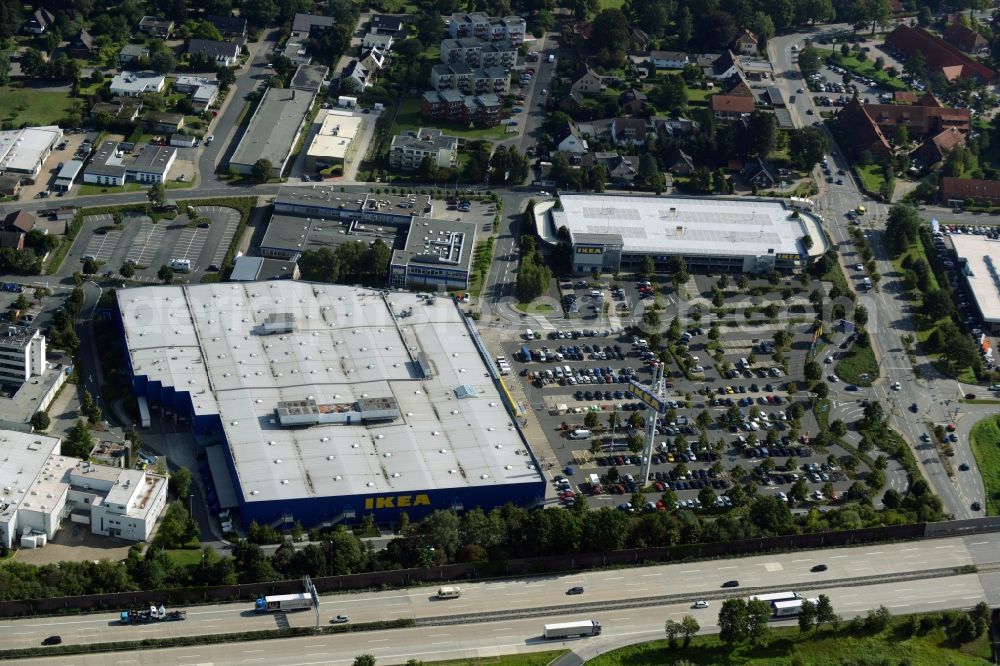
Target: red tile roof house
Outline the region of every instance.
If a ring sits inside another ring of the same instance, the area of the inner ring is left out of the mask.
[[[968,53],[977,54],[989,51],[989,41],[977,31],[963,24],[958,15],[953,15],[948,18],[948,23],[943,34],[946,41],[964,51]]]
[[[918,52],[922,54],[929,72],[940,72],[949,81],[972,78],[981,83],[993,83],[997,77],[996,71],[974,60],[950,44],[921,28],[914,28],[904,25],[898,25],[886,38],[886,45],[908,57]]]
[[[979,179],[969,179],[949,177],[942,177],[940,187],[940,195],[943,205],[962,205],[966,200],[971,200],[977,204],[993,206],[1000,205],[1000,181]]]
[[[716,94],[710,97],[710,106],[713,113],[717,119],[730,121],[743,119],[753,113],[755,106],[755,102],[754,98],[741,95]]]

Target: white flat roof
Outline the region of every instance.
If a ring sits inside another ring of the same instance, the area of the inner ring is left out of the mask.
[[[362,119],[348,112],[330,109],[321,126],[310,145],[307,152],[309,156],[338,158],[343,160],[351,143],[360,130]]]
[[[247,502],[448,488],[487,487],[511,483],[536,482],[541,478],[506,410],[458,309],[449,298],[428,305],[414,293],[378,291],[337,285],[269,281],[186,286],[155,286],[124,289],[117,292],[134,373],[192,393],[195,415],[220,414],[227,442],[239,478],[236,484]],[[396,399],[401,417],[394,421],[369,425],[322,425],[295,429],[281,428],[275,417],[276,402],[313,398],[320,403],[341,403],[390,396]],[[258,335],[255,328],[271,314],[292,313],[296,331],[277,335]],[[413,359],[421,352],[434,372],[430,378],[422,378]],[[454,391],[464,384],[473,388],[476,396],[458,399]],[[412,308],[412,315],[398,318],[392,314]]]
[[[572,234],[620,234],[623,239],[623,253],[662,253],[666,254],[760,256],[770,254],[801,253],[800,239],[808,233],[802,220],[791,216],[793,212],[780,203],[747,199],[738,199],[585,195],[561,195],[562,211],[552,211],[555,229],[565,225]]]
[[[982,318],[989,323],[1000,323],[1000,242],[981,235],[962,235],[954,234],[950,236],[960,261],[964,260],[964,273]]]
[[[64,467],[70,467],[79,460],[58,456],[61,439],[37,434],[5,430],[0,431],[0,505],[8,504],[12,507],[18,506],[24,499],[34,497],[40,501],[33,508],[40,508],[43,499],[49,499],[49,494],[57,495],[61,492],[57,489],[62,482]]]
[[[32,127],[15,130],[0,132],[0,171],[34,172],[40,165],[47,152],[62,136],[62,130],[57,126],[45,126],[43,127]]]

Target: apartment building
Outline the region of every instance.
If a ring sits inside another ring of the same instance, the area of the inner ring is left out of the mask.
[[[393,137],[389,154],[389,163],[392,168],[404,170],[414,170],[420,167],[425,157],[431,157],[438,168],[450,168],[457,164],[458,141],[456,137],[444,135],[442,130],[421,128],[415,132],[411,131],[404,132]]]

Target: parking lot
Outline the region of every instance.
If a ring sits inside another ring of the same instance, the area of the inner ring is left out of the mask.
[[[558,321],[554,330],[521,332],[521,340],[505,343],[504,352],[562,468],[571,495],[562,494],[564,503],[573,504],[577,493],[587,493],[590,506],[616,505],[628,511],[632,494],[640,490],[640,457],[633,451],[649,409],[629,392],[629,381],[650,384],[655,364],[663,363],[669,400],[655,437],[650,482],[645,489],[647,508],[654,509],[668,488],[686,508],[724,508],[732,503],[727,495],[735,482],[755,481],[762,492],[787,500],[797,486],[797,510],[839,497],[853,482],[840,468],[839,459],[848,453],[837,445],[821,450],[812,448],[810,435],[819,431],[808,397],[797,388],[804,385],[802,371],[811,341],[812,316],[804,316],[809,291],[793,286],[798,280],[782,281],[771,294],[782,299],[787,311],[802,310],[803,316],[780,319],[755,315],[748,325],[712,325],[711,304],[699,315],[689,307],[680,308],[670,289],[649,293],[653,286],[634,279],[604,287],[584,280],[566,280],[560,286],[567,317]],[[766,282],[757,280],[744,291],[727,288],[724,307],[733,309],[731,317],[746,318],[743,311],[768,308],[759,298]],[[651,300],[663,303],[661,331],[633,334],[630,327]],[[697,275],[681,290],[693,297],[710,297],[717,279]],[[774,360],[774,334],[780,329],[791,333],[791,346]],[[654,353],[647,338],[668,340],[676,333],[676,342]],[[676,312],[683,323],[675,332],[668,325]]]
[[[116,273],[126,262],[135,265],[137,279],[155,280],[160,266],[169,264],[173,259],[191,261],[191,273],[219,270],[239,225],[239,211],[214,205],[195,208],[194,216],[179,215],[174,219],[155,222],[147,216],[135,213],[124,213],[120,226],[115,226],[113,218],[109,213],[84,217],[84,228],[65,265],[77,270],[80,262],[92,259],[102,264],[102,272]]]

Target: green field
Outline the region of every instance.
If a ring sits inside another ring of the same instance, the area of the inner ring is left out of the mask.
[[[845,355],[835,366],[835,372],[843,381],[861,386],[869,386],[879,375],[878,364],[871,346],[862,347],[856,344],[847,351]],[[867,378],[863,379],[862,375],[867,373]]]
[[[860,60],[854,56],[843,57],[838,51],[833,53],[832,58],[839,65],[855,74],[876,80],[882,85],[895,91],[900,91],[911,90],[901,79],[891,77],[883,70],[876,70],[873,59]]]
[[[864,189],[869,192],[878,193],[882,184],[885,180],[882,166],[878,164],[871,164],[869,165],[855,165],[853,169],[861,182]]]
[[[469,139],[499,140],[505,138],[505,127],[501,126],[490,128],[482,128],[470,129],[452,125],[428,123],[421,118],[420,111],[421,104],[419,99],[408,98],[401,102],[394,124],[389,133],[391,137],[405,130],[415,130],[421,127],[430,127],[442,129],[448,135]]]
[[[198,564],[202,558],[202,550],[199,548],[191,549],[173,549],[164,551],[174,564],[180,566],[185,566]]]
[[[73,106],[74,100],[70,97],[68,92],[59,92],[39,91],[28,88],[12,87],[0,87],[0,121],[9,121],[16,127],[24,123],[36,126],[57,124],[59,120],[65,117]]]
[[[86,196],[102,194],[131,192],[140,191],[145,187],[139,183],[133,182],[129,182],[122,186],[99,185],[89,184],[81,184],[76,194],[78,196]]]
[[[473,659],[464,659],[429,662],[422,662],[427,666],[545,666],[564,654],[567,650],[555,650],[551,651],[538,652],[490,657],[477,657]]]
[[[949,648],[942,629],[936,628],[924,634],[905,638],[896,630],[903,620],[894,617],[890,628],[881,633],[859,637],[842,630],[837,632],[827,629],[803,637],[795,627],[772,629],[772,641],[765,647],[740,646],[732,649],[722,643],[716,635],[695,636],[688,648],[670,650],[665,640],[635,645],[607,653],[587,662],[587,666],[665,666],[671,664],[712,665],[788,666],[793,663],[814,666],[831,666],[847,664],[883,664],[917,666],[978,666],[987,664],[990,653],[988,634],[956,649]]]
[[[1000,515],[1000,416],[992,416],[979,421],[971,431],[969,439],[978,467],[983,479],[985,491],[986,515]]]

